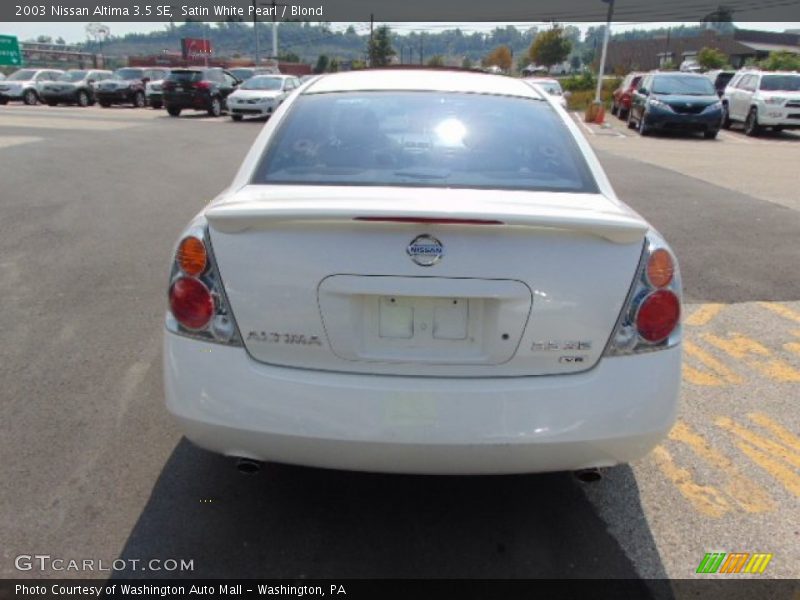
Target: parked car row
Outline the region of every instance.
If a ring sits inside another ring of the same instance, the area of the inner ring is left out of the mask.
[[[169,115],[177,117],[186,109],[206,111],[209,115],[217,117],[227,111],[234,121],[240,121],[246,116],[269,117],[301,82],[296,76],[278,74],[270,69],[253,69],[243,68],[232,71],[214,67],[202,68],[124,67],[113,72],[105,70],[84,70],[20,69],[0,83],[0,105],[12,101],[21,101],[29,105],[44,103],[54,106],[61,103],[88,106],[97,103],[104,108],[117,104],[127,104],[139,108],[150,106],[155,109],[166,108]]]
[[[742,123],[746,135],[755,136],[768,127],[777,132],[786,129],[800,129],[800,72],[769,72],[748,69],[740,71],[716,70],[705,73],[671,72],[630,73],[613,93],[612,112],[643,135],[659,130],[701,131],[709,140],[715,138],[721,128],[729,128],[735,123]]]

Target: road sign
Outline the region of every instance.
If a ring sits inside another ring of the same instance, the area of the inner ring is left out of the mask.
[[[14,36],[0,35],[0,66],[13,66],[18,67],[22,66],[22,55],[17,38]]]

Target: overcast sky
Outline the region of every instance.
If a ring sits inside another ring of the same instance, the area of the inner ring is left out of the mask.
[[[32,22],[10,23],[0,23],[0,34],[15,35],[22,40],[34,38],[40,35],[46,35],[54,38],[63,37],[69,44],[86,40],[85,28],[88,23],[74,22]],[[396,31],[402,32],[415,30],[420,31],[435,32],[458,27],[464,30],[475,31],[486,31],[498,26],[504,26],[508,23],[425,23],[406,23],[390,24]],[[129,33],[142,33],[163,29],[169,24],[165,22],[114,22],[108,24],[111,29],[112,35],[119,36]],[[772,23],[768,22],[742,23],[736,22],[736,27],[774,31],[783,31],[787,29],[800,29],[800,23],[790,23],[786,22]],[[614,23],[612,31],[619,31],[631,29],[649,29],[668,26],[693,25],[697,23]],[[548,27],[550,23],[511,23],[519,28],[526,28],[531,26]],[[601,23],[574,23],[584,31],[587,27]],[[346,27],[349,23],[336,23],[332,25],[337,29]],[[359,26],[367,25],[364,23],[352,23]]]

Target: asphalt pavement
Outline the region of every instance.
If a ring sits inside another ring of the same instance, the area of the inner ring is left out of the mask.
[[[528,476],[463,478],[395,476],[338,472],[270,464],[254,477],[238,474],[230,460],[202,451],[183,440],[164,408],[160,346],[170,255],[178,234],[196,211],[227,185],[261,126],[199,115],[176,119],[154,110],[6,106],[0,109],[0,287],[3,291],[0,408],[0,506],[0,577],[83,575],[63,572],[27,573],[14,569],[16,555],[40,553],[67,558],[181,558],[193,560],[194,570],[169,576],[234,577],[691,577],[706,551],[774,552],[766,577],[798,577],[800,422],[795,404],[800,388],[800,213],[791,207],[792,187],[737,191],[694,176],[691,167],[653,162],[658,140],[648,140],[646,161],[636,138],[592,140],[620,196],[660,228],[680,257],[686,293],[684,386],[679,426],[650,457],[608,470],[603,481],[586,486],[565,473]],[[154,576],[128,567],[122,576]],[[734,143],[746,161],[748,145]],[[754,160],[768,160],[769,145]]]

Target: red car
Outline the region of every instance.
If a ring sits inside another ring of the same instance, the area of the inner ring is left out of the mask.
[[[631,106],[631,97],[633,92],[637,87],[645,73],[637,72],[630,72],[624,79],[618,88],[613,92],[612,113],[617,116],[622,120],[626,119]]]

